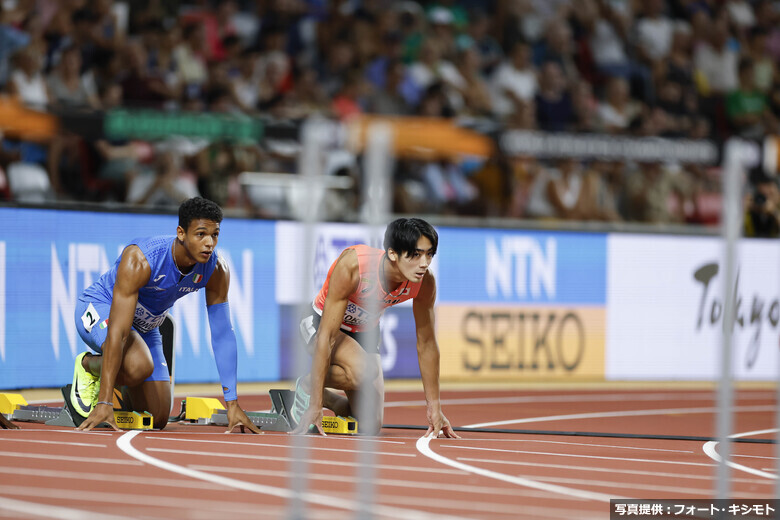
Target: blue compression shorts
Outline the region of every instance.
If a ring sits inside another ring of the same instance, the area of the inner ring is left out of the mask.
[[[84,300],[80,297],[77,301],[74,317],[78,334],[91,350],[102,355],[102,346],[106,339],[108,331],[107,320],[109,316],[110,304]],[[158,327],[147,333],[142,333],[133,327],[132,329],[139,334],[149,349],[154,365],[153,373],[145,381],[169,381],[170,377],[162,346],[162,337]],[[88,314],[89,304],[97,315]],[[87,324],[91,324],[91,331],[87,331]]]

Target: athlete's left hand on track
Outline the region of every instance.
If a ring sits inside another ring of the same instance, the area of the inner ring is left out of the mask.
[[[106,404],[97,404],[92,410],[86,419],[79,425],[78,430],[89,431],[103,423],[107,423],[114,431],[120,431],[115,421],[113,406]]]
[[[233,401],[227,401],[227,406],[228,428],[225,433],[232,433],[237,426],[240,426],[241,433],[245,433],[245,427],[249,429],[252,433],[260,434],[262,433],[257,426],[253,424],[246,414],[237,403],[237,399]]]
[[[453,429],[449,421],[439,409],[433,410],[429,407],[427,413],[428,417],[429,427],[425,435],[425,437],[431,436],[433,438],[438,438],[440,434],[443,434],[445,438],[461,438]]]

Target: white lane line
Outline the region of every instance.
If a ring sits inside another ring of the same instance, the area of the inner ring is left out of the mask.
[[[286,488],[276,487],[247,482],[189,468],[156,458],[144,452],[140,451],[132,445],[132,440],[141,431],[132,431],[126,433],[117,439],[117,446],[128,455],[140,461],[162,469],[189,477],[215,483],[250,492],[274,496],[288,500],[296,497],[296,493]],[[450,519],[458,519],[462,517],[435,514],[411,509],[374,504],[373,510],[377,514],[395,519],[402,518],[409,520]],[[309,492],[305,492],[298,495],[304,501],[322,506],[351,511],[358,511],[361,506],[357,501],[339,499],[332,496]]]
[[[171,440],[177,442],[203,442],[211,444],[209,445],[217,444],[240,445],[250,447],[258,446],[279,448],[281,446],[277,444],[272,444],[249,442],[221,441],[194,439],[177,439],[162,437],[158,437],[154,440]],[[349,453],[365,453],[365,451],[361,450],[338,448],[328,448],[311,446],[307,449],[315,451],[327,451]],[[416,457],[416,454],[410,454],[390,452],[371,452],[377,455],[386,455],[396,457]]]
[[[60,455],[54,456],[46,454],[30,453],[23,453],[0,451],[0,457],[13,457],[35,459],[42,459],[54,462],[63,462],[63,461],[84,463],[86,457]],[[89,458],[89,463],[102,463],[116,465],[126,465],[139,466],[143,464],[134,460],[125,460],[106,458]]]
[[[663,493],[681,493],[700,496],[704,498],[712,497],[712,488],[709,487],[705,489],[683,487],[675,485],[666,486],[660,485],[634,483],[625,481],[621,482],[604,481],[594,480],[547,476],[549,477],[539,477],[539,480],[563,484],[588,485],[598,487],[606,487],[612,489],[633,489],[652,492]],[[764,499],[771,498],[764,494],[760,494],[740,492],[739,499]]]
[[[459,484],[453,484],[407,479],[399,479],[377,478],[375,482],[377,486],[381,486],[432,490],[463,494],[481,494],[517,497],[522,496],[533,498],[546,498],[550,495],[533,490],[510,488],[500,488],[493,486],[478,486]],[[286,479],[293,477],[294,473],[284,470],[275,470],[244,468],[218,467],[207,465],[199,465],[191,464],[186,467],[198,470],[211,471],[221,473],[259,476]],[[308,472],[307,476],[309,480],[319,480],[327,482],[339,482],[352,484],[360,481],[357,477],[349,475],[339,475],[331,473],[316,473]]]
[[[48,498],[56,499],[59,503],[66,502],[108,504],[112,510],[118,507],[125,507],[128,512],[132,512],[136,518],[143,518],[147,516],[135,511],[135,507],[142,507],[158,509],[165,508],[169,511],[157,511],[155,518],[177,518],[188,517],[189,510],[208,510],[218,518],[224,518],[232,514],[250,514],[256,512],[259,504],[247,501],[237,501],[234,496],[229,495],[225,497],[224,493],[234,493],[235,489],[225,488],[221,486],[215,490],[223,495],[201,493],[210,498],[201,498],[197,495],[185,494],[178,496],[158,496],[148,493],[106,492],[90,489],[86,492],[75,491],[71,489],[55,488],[47,488],[45,491]],[[41,488],[36,486],[0,486],[0,492],[20,496],[40,497],[42,493]]]
[[[36,429],[20,428],[22,429],[8,430],[0,430],[0,433],[5,434],[10,434],[12,435],[17,434],[21,435],[22,434],[28,435],[33,434],[67,433],[81,435],[86,437],[99,436],[114,436],[114,434],[106,432],[102,432],[94,430],[87,432],[76,430],[72,428],[67,430],[63,429]]]
[[[17,442],[23,442],[44,444],[59,445],[65,445],[71,447],[75,446],[88,447],[104,448],[109,447],[105,444],[85,443],[74,442],[52,441],[43,440],[35,439],[18,439],[6,438],[2,441]]]
[[[517,396],[466,398],[458,398],[442,399],[442,405],[451,406],[462,405],[502,404],[541,403],[564,402],[605,402],[612,401],[616,402],[635,401],[665,401],[696,400],[715,401],[715,396],[713,392],[678,393],[652,393],[646,394],[642,393],[594,394],[587,395],[579,394],[555,395],[541,396]],[[425,406],[426,402],[422,400],[409,400],[405,401],[391,401],[385,403],[385,407],[398,407]],[[739,400],[751,400],[774,399],[774,394],[763,392],[753,396],[748,396]]]
[[[709,496],[713,493],[711,488],[698,488],[684,487],[677,485],[661,485],[634,483],[629,481],[609,481],[589,479],[583,479],[567,477],[541,476],[537,476],[536,479],[541,481],[572,485],[580,485],[609,488],[610,492],[616,489],[636,490],[647,491],[662,493],[682,493],[694,495]]]
[[[284,462],[290,462],[294,458],[283,456],[274,456],[252,455],[218,452],[207,452],[188,450],[167,449],[159,448],[147,448],[146,452],[166,453],[210,457],[210,456],[256,460]],[[468,473],[461,471],[450,470],[439,468],[431,468],[411,466],[406,466],[382,464],[374,464],[373,467],[381,469],[391,470],[445,474],[465,475]],[[335,460],[319,460],[313,459],[308,461],[309,464],[318,464],[357,467],[362,464],[353,462],[346,462]]]
[[[650,471],[626,469],[616,469],[600,467],[532,462],[499,460],[495,459],[486,459],[462,457],[458,457],[456,460],[467,462],[506,465],[528,466],[536,468],[540,468],[561,469],[570,471],[602,472],[611,474],[618,473],[665,478],[705,480],[712,481],[714,477],[710,474],[706,475],[697,475],[686,473],[673,473],[657,471]],[[736,478],[731,481],[742,483],[771,485],[765,480],[741,478]]]
[[[771,460],[777,460],[777,457],[765,456],[750,455],[740,454],[732,454],[731,456],[735,458],[737,457],[746,458],[764,459]]]
[[[90,511],[59,506],[46,505],[38,502],[31,502],[0,496],[0,511],[10,511],[18,513],[23,513],[30,516],[42,517],[47,519],[68,520],[133,520],[133,517],[129,517],[103,513],[95,513]],[[38,491],[39,496],[41,491]]]
[[[431,437],[424,436],[419,438],[416,444],[417,449],[424,455],[442,464],[490,478],[518,485],[564,495],[573,496],[588,500],[592,500],[608,502],[612,499],[625,498],[613,495],[609,495],[544,483],[529,479],[495,472],[490,470],[466,464],[443,456],[432,450],[430,446]]]
[[[732,468],[758,476],[773,480],[778,479],[778,475],[750,467],[728,460],[726,464]],[[702,449],[707,455],[718,463],[722,462],[722,457],[718,454],[716,449],[719,442],[717,441],[709,441],[703,445]],[[766,430],[761,430],[739,433],[731,435],[730,437],[735,438],[746,437],[755,435],[759,435],[771,433],[776,433],[778,429],[764,429]]]
[[[482,428],[513,424],[523,424],[539,422],[569,420],[598,418],[625,417],[646,416],[672,414],[691,414],[718,413],[718,407],[696,407],[694,408],[684,408],[628,410],[608,412],[596,412],[536,417],[489,422],[466,425],[463,427],[470,428]],[[757,405],[751,406],[734,407],[734,412],[755,412],[774,411],[776,407],[773,405]]]
[[[99,481],[129,484],[163,486],[191,489],[203,489],[214,490],[214,485],[182,479],[178,480],[167,478],[144,477],[118,474],[95,473],[94,468],[90,468],[86,471],[82,472],[62,470],[40,469],[21,467],[12,467],[0,467],[0,473],[5,473],[13,475],[19,475],[67,480],[76,480]]]
[[[497,517],[509,516],[509,520],[517,520],[521,513],[523,518],[533,518],[534,520],[556,518],[567,520],[572,520],[572,508],[536,507],[518,503],[510,504],[493,503],[487,504],[476,504],[450,498],[430,500],[429,498],[412,498],[405,496],[382,495],[380,498],[384,501],[390,501],[428,504],[446,509],[454,509],[459,508],[491,513],[488,518],[492,520]],[[586,518],[580,508],[577,512],[577,520],[582,520]],[[346,494],[341,492],[341,497]]]
[[[653,448],[630,446],[610,445],[561,441],[537,440],[520,439],[506,439],[513,442],[532,443],[557,444],[561,444],[569,446],[582,446],[603,448],[636,450],[675,453],[696,453],[692,450],[677,450]],[[482,442],[492,441],[492,439],[478,439]]]
[[[481,451],[498,452],[532,455],[554,456],[606,460],[628,462],[655,463],[694,466],[711,467],[715,464],[662,460],[615,457],[551,452],[543,452],[516,450],[507,450],[469,446],[447,445],[442,445],[442,447]]]

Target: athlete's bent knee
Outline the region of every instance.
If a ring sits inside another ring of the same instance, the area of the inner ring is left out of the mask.
[[[123,367],[122,380],[123,383],[128,386],[135,386],[140,384],[147,380],[152,375],[154,367],[152,363],[143,363],[130,367]]]
[[[367,420],[358,420],[358,429],[360,434],[369,435],[378,435],[382,427],[382,421],[374,418]]]
[[[160,430],[164,429],[168,423],[168,419],[167,414],[165,417],[161,417],[155,416],[153,422],[153,428]]]

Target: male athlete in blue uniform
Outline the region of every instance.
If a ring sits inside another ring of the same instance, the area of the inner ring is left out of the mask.
[[[238,404],[236,391],[237,371],[237,347],[228,305],[229,272],[226,264],[215,251],[223,215],[219,205],[197,196],[180,204],[177,236],[154,236],[133,240],[123,251],[117,262],[79,297],[75,314],[77,329],[82,339],[96,354],[86,352],[77,356],[70,399],[76,411],[86,418],[78,429],[89,430],[104,422],[117,429],[113,413],[113,388],[125,384],[129,389],[132,408],[137,411],[147,411],[154,416],[154,428],[163,429],[167,423],[171,405],[171,385],[164,355],[159,327],[176,300],[205,287],[212,346],[227,408],[228,432],[238,426],[260,433]]]

